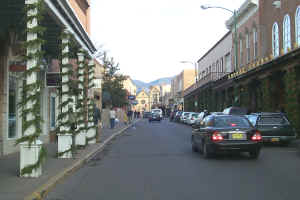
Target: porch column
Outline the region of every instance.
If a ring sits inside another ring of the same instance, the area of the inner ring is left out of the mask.
[[[87,101],[88,109],[88,121],[87,134],[87,138],[88,144],[95,144],[96,142],[96,128],[94,122],[94,106],[96,106],[94,102],[92,100],[94,97],[94,75],[95,65],[93,60],[90,60],[89,64],[88,73],[88,103]]]
[[[70,73],[69,54],[68,56],[69,50],[69,32],[65,29],[62,35],[62,63],[61,67],[62,85],[61,91],[62,93],[61,100],[61,106],[60,104],[62,111],[61,116],[61,120],[59,124],[60,133],[58,135],[58,157],[61,158],[72,158],[72,136],[71,129],[71,125],[69,119],[69,115],[71,111],[70,109],[68,108],[73,109],[71,103],[73,100],[70,95],[69,80],[70,82]]]
[[[27,7],[29,5],[33,7],[27,11],[27,17],[31,19],[27,21],[27,49],[26,49],[28,58],[26,64],[26,83],[25,88],[26,96],[23,100],[25,110],[22,111],[26,120],[24,124],[24,136],[21,138],[23,142],[20,145],[20,177],[38,177],[42,174],[42,170],[40,162],[41,158],[40,156],[42,152],[42,142],[38,138],[41,132],[41,117],[39,113],[40,109],[40,86],[37,82],[37,73],[34,69],[39,69],[39,65],[38,63],[39,59],[38,54],[41,48],[41,44],[38,40],[38,34],[33,31],[38,25],[38,6],[33,6],[39,4],[39,0],[26,0],[25,3]]]
[[[86,133],[84,109],[84,96],[83,98],[84,92],[84,77],[85,61],[84,50],[82,49],[81,48],[78,54],[78,87],[79,91],[77,105],[76,104],[77,110],[77,120],[78,124],[77,127],[77,131],[75,139],[75,144],[79,146],[85,146],[86,144]]]

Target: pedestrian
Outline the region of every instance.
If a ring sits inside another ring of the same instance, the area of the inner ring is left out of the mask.
[[[115,125],[116,112],[115,111],[113,108],[114,107],[111,107],[110,114],[110,121],[111,129],[113,129]]]
[[[97,136],[96,141],[99,142],[100,140],[100,132],[101,124],[99,127],[99,122],[101,122],[101,113],[100,109],[95,105],[97,104],[94,104],[94,113],[93,117],[94,121],[94,124],[96,128],[96,134]]]

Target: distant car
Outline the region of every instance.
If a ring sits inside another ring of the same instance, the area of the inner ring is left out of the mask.
[[[144,112],[143,117],[144,118],[149,118],[151,116],[151,112]]]
[[[162,119],[160,115],[161,114],[156,113],[152,113],[150,119],[149,117],[149,122],[151,122],[156,121],[161,122],[161,118]]]
[[[155,113],[160,115],[161,118],[163,118],[163,113],[162,109],[153,109],[152,108],[151,113]]]
[[[262,137],[259,131],[253,127],[247,118],[243,116],[231,115],[210,115],[205,117],[200,128],[193,130],[191,141],[192,141],[192,150],[196,152],[198,151],[203,154],[205,158],[211,157],[218,152],[226,151],[227,152],[248,152],[252,158],[258,158],[262,144]]]
[[[247,110],[246,108],[236,107],[228,107],[230,108],[225,108],[223,111],[224,114],[233,115],[247,115]]]
[[[261,132],[264,143],[265,142],[280,143],[287,146],[291,141],[296,139],[296,132],[284,114],[279,112],[280,113],[251,113],[250,115],[246,115],[246,116],[252,124],[254,126]]]
[[[195,123],[196,119],[198,119],[199,113],[191,113],[187,120],[186,121],[187,124],[192,125]]]
[[[185,123],[185,122],[187,118],[190,114],[192,112],[183,112],[180,118],[180,122]]]
[[[200,126],[200,124],[205,117],[209,115],[209,112],[206,110],[204,110],[204,111],[200,113],[196,119],[194,124],[192,125],[199,126]]]

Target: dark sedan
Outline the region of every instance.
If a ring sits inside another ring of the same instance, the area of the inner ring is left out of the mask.
[[[192,139],[191,137],[193,151],[202,153],[205,158],[211,157],[218,152],[248,152],[252,158],[258,158],[262,144],[262,137],[259,131],[254,128],[246,117],[242,116],[232,115],[210,115],[204,118],[199,128],[193,129]]]
[[[264,143],[265,142],[279,143],[283,145],[287,146],[291,141],[296,139],[296,132],[292,125],[291,125],[286,117],[283,113],[268,113],[265,112],[261,113],[253,113],[247,116],[251,123],[261,132]]]
[[[162,119],[160,115],[161,114],[156,113],[152,113],[150,117],[149,118],[149,122],[151,122],[156,121],[161,122],[161,118]]]

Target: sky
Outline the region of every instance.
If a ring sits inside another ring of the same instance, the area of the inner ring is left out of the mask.
[[[129,75],[132,79],[147,82],[153,81],[159,78],[174,76],[178,74],[184,69],[193,68],[193,64],[200,58],[218,41],[229,31],[224,24],[232,15],[231,13],[222,9],[213,9],[201,10],[200,5],[221,6],[231,10],[238,9],[245,0],[91,0],[91,37],[96,44],[119,64],[121,73],[125,75]],[[180,63],[181,61],[187,61],[192,63]]]

